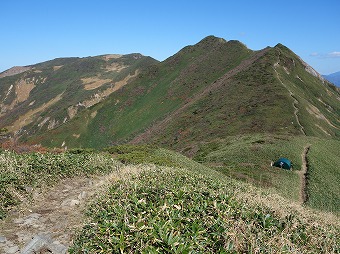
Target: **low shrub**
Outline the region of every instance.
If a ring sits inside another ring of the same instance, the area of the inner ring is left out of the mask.
[[[117,145],[119,146],[114,146],[103,149],[110,153],[116,159],[125,164],[153,164],[161,166],[178,167],[182,166],[172,158],[167,156],[163,156],[162,154],[158,153],[159,149],[157,146],[151,145]]]
[[[18,154],[14,152],[6,151],[0,152],[0,219],[4,218],[8,210],[20,203],[16,192],[25,197],[31,195],[25,191],[26,187],[39,188],[45,185],[53,185],[60,179],[74,176],[100,174],[116,171],[120,164],[109,155],[104,153],[91,153],[87,151],[62,153],[28,153]]]
[[[282,253],[286,252],[311,253],[327,253],[334,252],[339,246],[339,231],[305,223],[293,215],[282,217],[268,207],[256,205],[251,205],[241,201],[234,196],[228,182],[217,181],[183,169],[147,171],[132,179],[118,182],[112,185],[107,194],[91,205],[87,213],[89,221],[78,234],[73,245],[70,249],[70,253],[263,253]]]

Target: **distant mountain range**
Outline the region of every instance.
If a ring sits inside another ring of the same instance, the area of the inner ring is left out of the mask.
[[[8,128],[8,134],[14,135],[23,142],[36,143],[54,147],[100,147],[122,143],[154,143],[185,151],[195,150],[196,144],[233,135],[252,133],[272,133],[292,135],[303,135],[332,138],[340,138],[340,91],[289,49],[281,44],[256,51],[250,50],[240,41],[229,41],[212,36],[208,36],[196,44],[184,48],[174,55],[162,62],[140,54],[118,55],[106,55],[82,58],[60,58],[34,65],[14,68],[0,74],[0,128]]]
[[[323,77],[329,81],[334,84],[338,87],[340,87],[340,71],[338,72],[337,72],[327,75],[323,75]]]

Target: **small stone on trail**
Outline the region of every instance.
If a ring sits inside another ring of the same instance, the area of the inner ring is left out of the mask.
[[[0,237],[0,243],[2,243],[6,242],[7,239],[5,238],[7,237],[1,236]]]
[[[64,200],[61,205],[62,207],[75,206],[80,204],[80,201],[79,200],[71,199],[73,200],[68,199],[66,200]]]
[[[23,223],[24,219],[22,218],[18,218],[20,219],[16,219],[15,218],[14,223],[19,224]]]
[[[5,250],[6,252],[6,254],[13,254],[19,251],[20,250],[18,246],[13,246]]]
[[[23,232],[17,232],[15,235],[17,236],[17,240],[20,242],[28,242],[31,238],[27,233]]]
[[[53,242],[53,243],[49,245],[49,250],[54,254],[66,254],[68,249],[65,245],[61,244],[57,241]]]
[[[78,195],[78,199],[81,200],[86,198],[87,194],[85,191],[83,191]]]
[[[34,227],[41,216],[42,215],[37,213],[33,213],[29,215],[24,218],[20,218],[15,220],[14,223],[19,224],[30,226],[33,226]]]
[[[31,193],[33,191],[33,187],[29,186],[26,186],[24,187],[26,192]]]
[[[25,247],[21,252],[21,254],[28,254],[39,253],[43,250],[49,251],[50,253],[57,254],[63,254],[67,253],[67,247],[59,242],[60,241],[53,241],[50,235],[45,233],[41,233],[37,235],[25,246]]]
[[[71,200],[70,205],[71,206],[79,205],[80,203],[80,201],[78,200]]]
[[[50,240],[50,238],[48,235],[42,234],[38,234],[27,244],[21,252],[21,254],[27,254],[38,253],[38,251],[47,246]]]

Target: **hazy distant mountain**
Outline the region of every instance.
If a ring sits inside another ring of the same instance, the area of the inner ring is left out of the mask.
[[[338,72],[337,72],[327,75],[323,75],[323,77],[337,86],[340,87],[340,71]]]
[[[41,143],[47,146],[90,147],[102,147],[112,144],[128,142],[139,143],[150,142],[181,149],[192,147],[198,142],[210,141],[232,135],[251,133],[272,133],[294,135],[304,135],[336,138],[340,136],[339,111],[340,113],[339,91],[325,80],[312,68],[286,47],[280,44],[257,51],[252,51],[239,41],[228,41],[210,35],[194,45],[186,47],[162,62],[138,54],[124,55],[112,55],[84,58],[63,58],[7,72],[0,80],[0,128],[4,127],[25,141]]]

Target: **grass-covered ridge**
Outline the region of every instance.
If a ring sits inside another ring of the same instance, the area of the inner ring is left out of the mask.
[[[205,89],[228,71],[236,67],[254,53],[239,42],[230,41],[226,42],[214,37],[207,37],[195,45],[187,47],[161,63],[150,66],[138,75],[133,82],[109,96],[105,101],[85,110],[69,122],[52,131],[54,140],[50,139],[50,131],[41,137],[42,141],[34,140],[48,146],[59,146],[65,141],[68,147],[82,146],[96,148],[118,143],[123,143],[131,139],[185,104],[189,101],[191,97]],[[92,112],[96,112],[95,116],[91,118]]]
[[[212,36],[208,36],[196,44],[186,47],[162,62],[136,54],[117,56],[111,55],[81,58],[57,59],[33,66],[30,70],[20,74],[2,78],[2,85],[0,89],[0,104],[7,109],[0,116],[0,127],[7,127],[10,133],[25,125],[21,133],[21,142],[39,143],[49,147],[84,147],[101,148],[109,145],[129,142],[136,143],[155,143],[178,151],[189,150],[197,142],[203,141],[207,142],[228,136],[241,134],[270,133],[290,135],[301,135],[303,130],[307,136],[327,137],[337,139],[339,135],[339,90],[308,72],[308,67],[292,51],[280,44],[257,51],[250,50],[239,41],[228,41]],[[14,104],[18,85],[25,81],[32,89],[27,98],[12,109],[10,105]]]
[[[60,153],[44,152],[46,153],[34,152],[24,153],[18,154],[18,153],[0,149],[0,220],[6,217],[7,211],[20,204],[23,199],[27,199],[32,194],[30,190],[34,190],[48,186],[52,186],[62,179],[78,176],[86,176],[102,174],[106,174],[119,171],[124,164],[154,164],[159,166],[178,167],[183,167],[202,172],[206,172],[208,168],[174,152],[154,146],[145,145],[145,146],[121,145],[105,149],[105,152],[96,151],[92,149],[72,149],[66,152]]]
[[[250,50],[239,41],[229,41],[209,35],[195,45],[185,47],[177,53],[162,62],[137,54],[57,59],[32,66],[26,72],[1,78],[0,95],[0,105],[2,109],[0,116],[0,128],[6,127],[9,131],[8,135],[20,130],[20,141],[52,147],[83,147],[102,148],[109,145],[129,142],[136,143],[153,143],[180,151],[193,149],[194,144],[201,141],[208,142],[229,136],[242,134],[269,133],[289,135],[302,135],[339,139],[340,127],[338,120],[340,112],[338,89],[311,73],[310,68],[292,51],[280,44],[257,51]],[[20,84],[25,84],[32,90],[22,89]]]
[[[237,193],[247,192],[247,186],[236,182],[225,179],[218,180],[193,171],[182,169],[168,169],[160,168],[153,171],[147,171],[132,179],[118,182],[112,185],[108,192],[98,201],[92,204],[88,211],[89,220],[77,237],[70,251],[72,253],[231,253],[259,252],[278,253],[292,252],[307,253],[336,252],[339,247],[339,228],[335,227],[311,223],[301,219],[293,209],[289,215],[281,216],[279,211],[275,211],[268,206],[256,205],[242,201],[237,197]],[[253,193],[253,199],[257,194]]]
[[[119,171],[123,166],[122,161],[138,172],[143,169],[141,173],[128,176],[113,183],[106,192],[93,201],[87,213],[88,219],[82,230],[78,234],[69,251],[73,253],[116,253],[127,252],[150,253],[222,253],[263,252],[336,253],[339,248],[339,221],[336,215],[304,208],[296,202],[282,198],[274,189],[261,189],[233,179],[220,172],[203,165],[175,152],[153,146],[120,145],[115,147],[108,148],[106,152],[96,152],[89,150],[76,149],[65,153],[54,154],[50,153],[36,153],[18,154],[7,151],[0,152],[1,192],[1,217],[5,216],[6,211],[20,202],[19,197],[30,197],[26,187],[43,188],[46,184],[52,185],[64,178],[71,178],[75,176],[104,174]]]
[[[129,55],[113,56],[107,55],[101,56],[78,58],[61,58],[30,66],[29,70],[16,75],[1,78],[0,93],[0,104],[3,109],[0,115],[0,127],[7,127],[12,133],[22,128],[25,129],[21,138],[24,140],[28,137],[34,135],[39,135],[60,125],[74,118],[80,112],[104,99],[113,91],[113,87],[119,87],[124,85],[136,76],[143,69],[158,62],[150,57],[146,57],[139,54],[127,54]],[[32,90],[26,91],[25,86],[31,86]],[[22,122],[22,118],[27,119]]]

